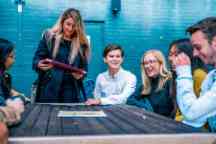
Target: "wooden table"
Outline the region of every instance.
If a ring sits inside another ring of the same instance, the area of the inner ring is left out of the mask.
[[[51,137],[52,141],[54,136],[59,138],[67,136],[72,137],[80,136],[80,140],[85,139],[83,136],[89,137],[94,136],[109,136],[113,137],[118,136],[132,135],[137,136],[145,134],[173,134],[198,133],[203,132],[199,129],[196,129],[191,127],[175,121],[153,113],[145,111],[141,109],[131,106],[124,105],[102,106],[69,105],[65,106],[66,105],[44,104],[36,104],[32,105],[28,105],[23,115],[23,119],[22,123],[14,127],[10,128],[10,137],[12,142],[13,142],[22,137],[40,139]],[[107,116],[105,117],[57,117],[58,112],[63,110],[70,111],[96,111],[100,110],[104,111]]]

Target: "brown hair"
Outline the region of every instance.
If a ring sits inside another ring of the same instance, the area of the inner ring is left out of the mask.
[[[191,35],[196,32],[198,31],[202,31],[205,35],[207,40],[208,40],[209,43],[211,43],[214,37],[215,35],[216,37],[216,17],[208,17],[204,19],[191,26],[186,29],[186,33],[187,32]]]
[[[124,57],[124,52],[121,46],[117,44],[108,44],[105,48],[103,52],[103,57],[106,57],[109,52],[115,50],[120,50],[121,52],[121,56]]]

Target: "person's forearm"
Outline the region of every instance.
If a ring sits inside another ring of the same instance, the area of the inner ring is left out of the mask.
[[[101,98],[101,104],[122,104],[126,103],[127,99],[131,94],[132,96],[132,94],[135,90],[135,88],[130,88],[126,87],[125,89],[121,94],[117,95],[111,95],[105,98]]]
[[[177,99],[178,105],[185,119],[191,120],[195,120],[200,118],[205,119],[215,114],[216,112],[216,107],[215,103],[216,99],[216,81],[212,86],[211,85],[212,89],[210,89],[206,92],[201,94],[199,98],[196,97],[193,90],[193,80],[190,72],[189,67],[183,66],[176,69],[177,71],[178,78],[177,79]]]
[[[177,102],[181,112],[187,120],[189,117],[189,119],[193,118],[193,114],[192,116],[190,111],[191,111],[190,107],[194,104],[193,103],[196,99],[196,97],[193,91],[193,81],[190,68],[189,66],[180,66],[176,68],[177,78]]]

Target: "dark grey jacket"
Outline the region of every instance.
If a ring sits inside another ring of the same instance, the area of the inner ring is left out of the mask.
[[[52,58],[52,51],[54,43],[54,37],[52,40],[52,48],[48,47],[48,42],[47,44],[45,34],[40,42],[33,59],[33,70],[35,70],[38,74],[38,86],[36,94],[36,102],[49,103],[58,103],[59,101],[59,93],[61,89],[61,86],[64,74],[64,71],[60,69],[55,68],[55,67],[50,70],[46,71],[41,71],[37,66],[40,60],[47,58],[53,59]],[[63,39],[60,44],[59,51],[55,59],[55,60],[68,64],[68,58],[69,52],[62,50],[70,46]],[[73,63],[74,64],[70,64],[75,67],[85,69],[83,70],[87,71],[87,61],[83,60],[83,59],[80,54],[78,54],[75,59]],[[74,91],[79,98],[80,96],[80,101],[82,101],[80,94],[80,91],[82,87],[82,80],[77,80],[73,78],[72,78],[74,82]]]

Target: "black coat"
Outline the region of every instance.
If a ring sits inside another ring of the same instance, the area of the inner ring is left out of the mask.
[[[162,89],[157,91],[158,82],[158,78],[151,80],[151,84],[152,88],[150,93],[146,95],[142,95],[141,92],[143,88],[143,86],[140,86],[136,93],[135,93],[128,99],[127,103],[131,105],[135,105],[138,107],[144,108],[145,109],[149,111],[152,111],[152,108],[155,113],[168,117],[172,117],[173,119],[174,113],[173,115],[174,107],[173,100],[170,95],[170,82],[169,80],[167,81]]]
[[[0,72],[0,106],[4,106],[5,104],[6,98],[7,100],[10,96],[11,86],[11,78],[10,74],[9,74],[5,72]]]
[[[38,68],[37,66],[39,61],[43,59],[48,58],[52,59],[52,51],[54,43],[54,37],[51,42],[52,48],[48,47],[48,44],[44,35],[42,39],[39,44],[38,48],[35,53],[33,60],[33,68],[38,74],[39,75],[38,80],[38,86],[36,94],[36,102],[49,103],[70,102],[81,102],[82,100],[80,93],[82,86],[82,80],[76,80],[71,74],[70,77],[70,81],[63,77],[65,77],[66,76],[66,72],[60,69],[56,68],[55,67],[47,71],[43,71],[39,69]],[[68,58],[70,49],[70,41],[64,40],[60,41],[60,45],[58,53],[55,59],[56,60],[64,63],[69,64]],[[84,60],[81,56],[81,54],[78,54],[75,58],[74,62],[71,65],[75,67],[85,69],[83,70],[87,71],[87,61]],[[69,81],[71,84],[71,92],[61,97],[60,98],[61,94],[62,89],[64,86],[64,82],[62,81]],[[65,101],[63,97],[67,98]]]

